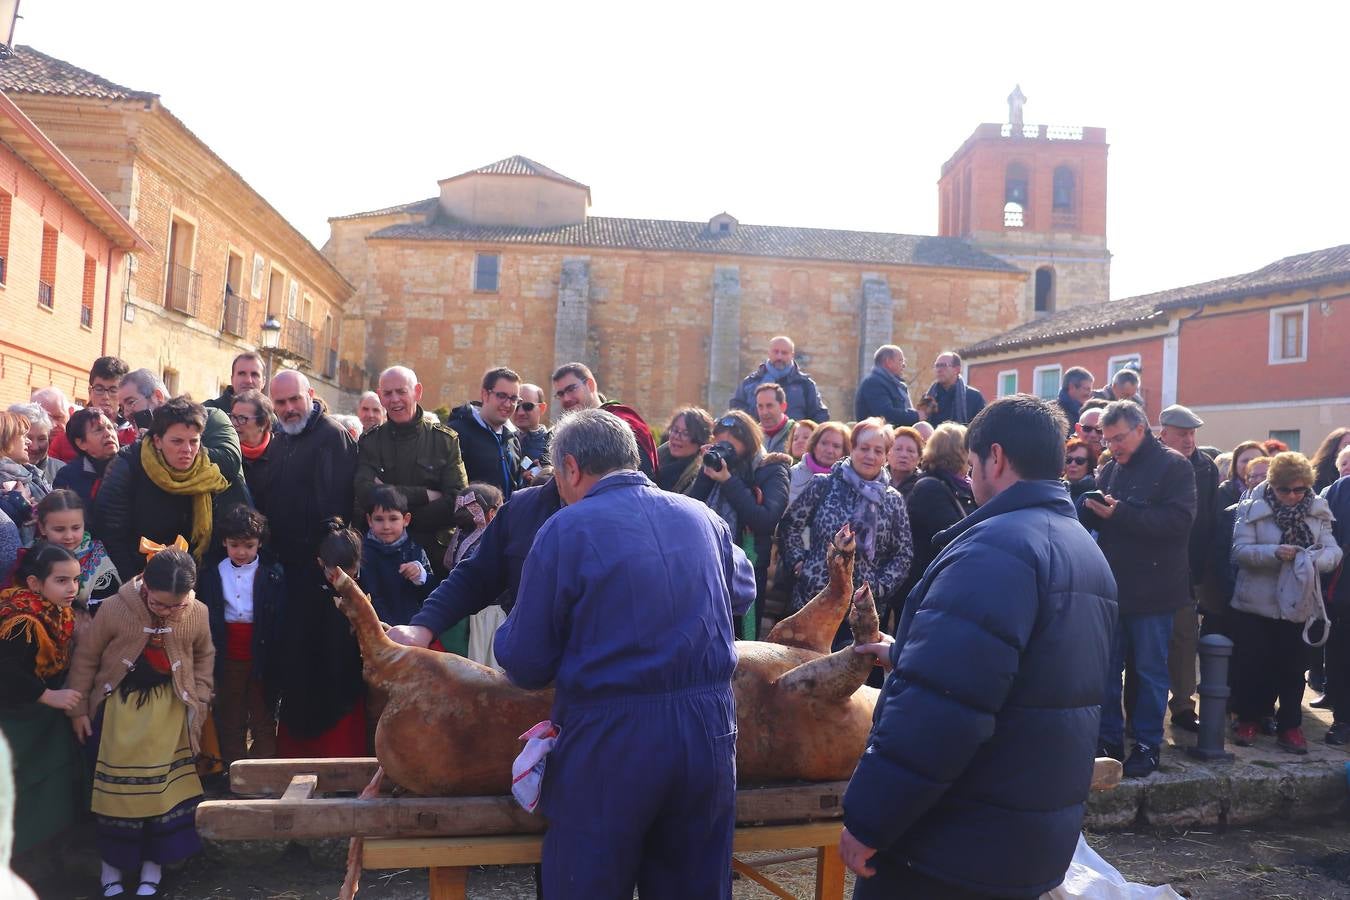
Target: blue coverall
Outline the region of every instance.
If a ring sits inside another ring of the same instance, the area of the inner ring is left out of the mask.
[[[562,734],[547,763],[540,806],[549,822],[543,849],[544,895],[551,900],[630,900],[635,884],[643,898],[729,898],[735,795],[736,716],[730,681],[736,662],[731,618],[754,602],[754,568],[734,546],[726,525],[702,503],[657,489],[641,472],[619,472],[602,479],[579,503],[563,508],[543,525],[527,558],[516,603],[495,637],[496,658],[514,683],[533,690],[554,682],[556,693],[552,715]]]

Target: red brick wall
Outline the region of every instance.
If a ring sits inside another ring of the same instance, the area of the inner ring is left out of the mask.
[[[1096,388],[1101,389],[1107,382],[1108,361],[1111,357],[1139,353],[1142,365],[1141,380],[1145,403],[1152,416],[1160,410],[1162,367],[1162,336],[1142,339],[1125,339],[1102,345],[1061,351],[1035,352],[1023,357],[999,362],[983,362],[977,359],[968,361],[966,368],[967,382],[982,392],[988,401],[997,397],[997,377],[999,372],[1014,369],[1018,371],[1018,391],[1026,393],[1033,392],[1033,371],[1038,366],[1060,364],[1065,371],[1072,366],[1081,366],[1094,373]]]

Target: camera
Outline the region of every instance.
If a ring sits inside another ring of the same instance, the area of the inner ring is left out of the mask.
[[[735,447],[727,441],[718,441],[705,452],[702,458],[704,466],[717,471],[722,470],[724,466],[729,466],[736,460],[737,454]]]

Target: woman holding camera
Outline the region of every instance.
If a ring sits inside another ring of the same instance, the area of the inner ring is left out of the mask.
[[[792,458],[782,453],[766,453],[761,430],[753,418],[738,409],[726,413],[713,425],[713,442],[703,448],[701,472],[686,492],[688,496],[704,502],[725,521],[737,543],[746,549],[754,564],[757,588],[753,621],[738,638],[754,640],[757,636],[774,532],[788,505],[789,470]],[[748,548],[743,538],[748,533],[754,542]]]
[[[879,609],[909,575],[913,553],[909,521],[904,498],[891,486],[886,464],[892,436],[883,419],[873,417],[856,423],[850,436],[851,455],[835,463],[827,477],[813,479],[791,505],[783,519],[785,563],[798,574],[791,605],[794,611],[801,608],[828,583],[827,553],[832,536],[846,523],[851,524],[856,540],[853,581],[855,588],[868,584]],[[847,623],[842,624],[836,646],[851,638]]]

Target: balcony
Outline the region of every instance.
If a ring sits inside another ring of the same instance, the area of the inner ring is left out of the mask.
[[[280,348],[289,355],[311,363],[314,359],[315,339],[314,330],[300,320],[288,317],[283,326],[280,342]]]
[[[363,391],[369,389],[369,376],[367,370],[363,367],[344,360],[339,363],[338,372],[339,387],[347,391]]]
[[[41,306],[50,309],[54,307],[54,289],[52,284],[43,281],[39,281],[38,286],[38,301]]]
[[[89,306],[82,305],[80,311],[80,322],[81,326],[88,328],[92,327],[93,317],[93,309]]]
[[[198,315],[200,300],[200,273],[178,264],[171,264],[169,268],[164,307],[194,317]]]
[[[223,316],[221,330],[226,333],[245,338],[248,316],[248,300],[227,288],[223,296]]]

